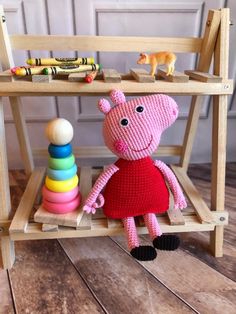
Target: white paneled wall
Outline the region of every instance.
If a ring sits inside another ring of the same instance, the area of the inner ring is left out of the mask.
[[[231,19],[236,23],[236,0],[215,0],[201,1],[197,0],[147,1],[132,0],[126,1],[102,0],[0,0],[0,4],[4,5],[9,33],[43,34],[90,35],[145,36],[168,36],[172,37],[201,36],[203,31],[208,10],[227,6],[231,8]],[[24,109],[31,142],[33,147],[47,147],[48,143],[44,137],[44,128],[47,121],[56,116],[68,119],[73,125],[75,129],[74,145],[98,145],[103,144],[101,129],[102,114],[101,116],[96,107],[98,97],[23,97]],[[211,154],[211,122],[210,97],[206,97],[202,109],[200,124],[193,151],[192,162],[206,162],[210,160]],[[136,67],[137,53],[98,53],[92,52],[87,54],[95,57],[104,67],[112,67],[121,72],[128,72],[131,67]],[[172,143],[179,144],[182,140],[191,97],[175,97],[180,107],[180,117],[176,124],[163,135],[162,143]],[[16,138],[15,130],[9,105],[5,97],[5,119],[7,126],[8,159],[10,168],[22,167],[19,155],[19,149]],[[236,98],[234,93],[229,102],[228,119],[229,123],[228,136],[228,160],[236,160],[236,142],[235,138],[236,130]],[[72,52],[20,51],[14,53],[14,60],[17,65],[23,65],[28,57],[50,57],[81,56],[86,54]],[[236,78],[236,48],[235,44],[236,36],[236,25],[231,27],[230,72],[230,78]],[[176,66],[177,70],[194,69],[196,62],[195,54],[183,55],[179,54]]]

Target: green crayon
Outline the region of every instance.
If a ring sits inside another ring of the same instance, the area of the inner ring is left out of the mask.
[[[93,71],[101,69],[101,65],[99,64],[92,64],[90,65],[70,65],[58,66],[48,67],[43,69],[43,74],[47,75],[54,74],[52,75],[61,74],[65,74],[76,73],[80,72]]]
[[[83,65],[94,64],[94,58],[92,57],[88,57],[90,58],[32,58],[27,60],[26,63],[30,65],[34,65],[38,66],[42,65],[51,66],[56,65],[60,66],[61,65],[68,64]]]

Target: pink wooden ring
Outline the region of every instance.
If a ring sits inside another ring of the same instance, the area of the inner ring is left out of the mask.
[[[77,186],[73,189],[67,192],[61,192],[63,193],[50,191],[45,185],[44,185],[42,189],[42,193],[43,199],[49,202],[56,203],[67,203],[73,200],[78,195],[79,191],[79,187]]]
[[[77,197],[71,201],[67,203],[56,203],[48,202],[48,201],[44,199],[43,202],[43,208],[52,213],[59,214],[65,214],[73,211],[77,209],[80,204],[81,198],[80,192]]]

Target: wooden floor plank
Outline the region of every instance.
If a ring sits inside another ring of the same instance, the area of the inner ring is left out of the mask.
[[[180,300],[160,283],[152,276],[143,270],[143,268],[131,257],[126,254],[110,239],[106,237],[104,238],[70,239],[59,240],[62,246],[74,264],[76,268],[97,296],[103,303],[108,312],[113,314],[128,313],[195,313],[185,303]]]
[[[20,242],[16,244],[17,258],[13,268],[10,271],[10,278],[15,299],[17,313],[38,313],[42,314],[47,313],[104,313],[99,304],[95,300],[79,275],[71,263],[65,255],[59,244],[56,240],[32,241]]]
[[[225,204],[225,209],[229,214],[229,224],[224,227],[225,238],[233,245],[235,245],[236,237],[235,229],[236,227],[236,219],[235,202],[236,188],[236,184],[235,187],[226,186],[225,191],[226,191]],[[204,196],[204,200],[205,200],[207,204],[210,204],[210,184],[209,182],[196,179],[192,178],[194,183],[198,188],[199,192]]]
[[[211,255],[209,248],[209,233],[188,233],[181,235],[182,245],[181,243],[181,248],[193,256],[197,258],[216,270],[223,275],[229,278],[234,281],[236,281],[236,249],[235,244],[233,245],[226,241],[224,243],[224,255],[220,258],[216,258]]]
[[[158,251],[158,256],[152,263],[140,262],[141,265],[173,291],[181,297],[198,311],[201,313],[210,313],[219,314],[224,313],[231,314],[235,314],[235,303],[236,283],[224,276],[204,263],[182,250],[178,250],[173,252],[163,251]],[[126,242],[124,237],[114,237],[113,239],[125,249],[126,249]],[[141,237],[141,243],[144,245],[150,244],[150,240],[146,235]]]
[[[0,314],[13,314],[14,312],[13,302],[10,289],[9,280],[8,281],[7,271],[2,269],[2,264],[0,259]]]

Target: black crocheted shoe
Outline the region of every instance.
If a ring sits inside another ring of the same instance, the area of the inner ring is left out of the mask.
[[[132,256],[138,260],[143,261],[150,261],[155,259],[157,255],[156,250],[151,246],[140,246],[132,249],[130,253]]]
[[[175,250],[179,247],[180,243],[180,240],[178,236],[174,235],[163,235],[156,237],[153,241],[153,246],[158,249],[160,250],[164,250],[171,251]]]

